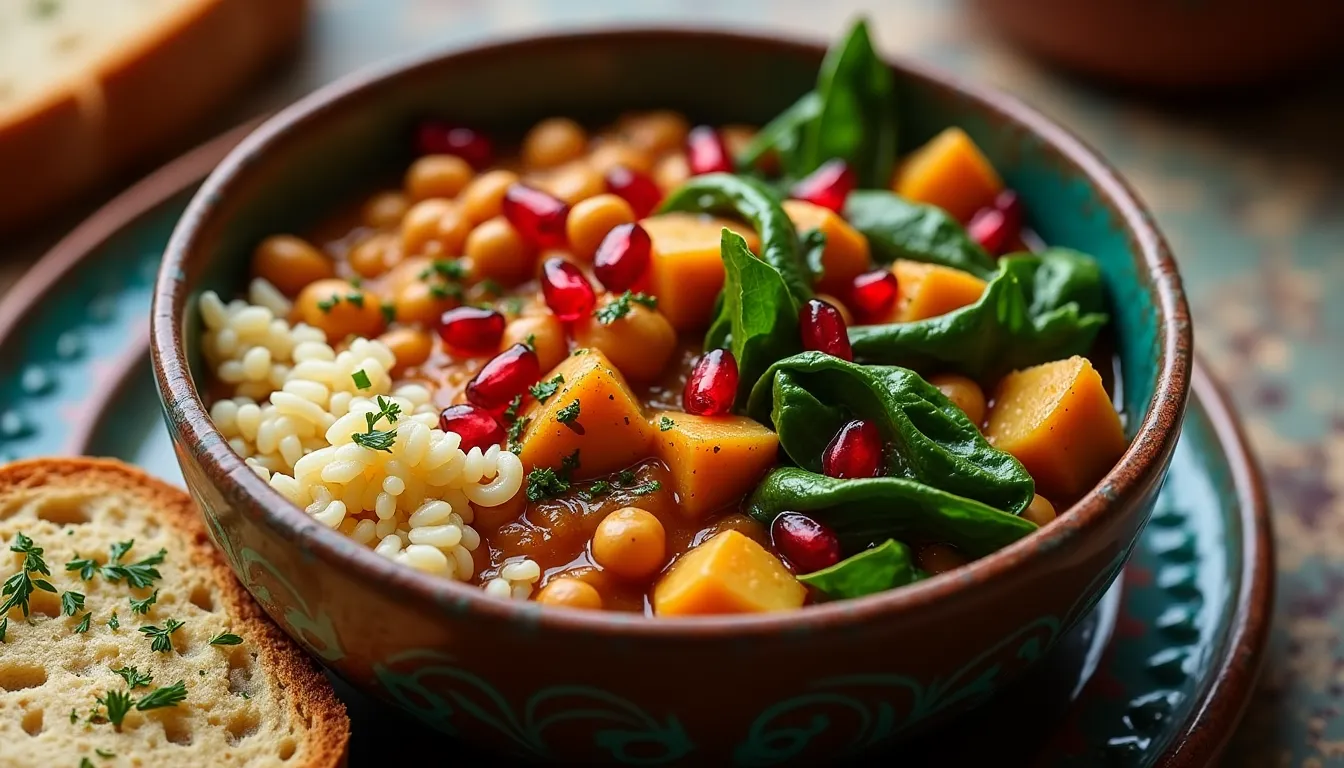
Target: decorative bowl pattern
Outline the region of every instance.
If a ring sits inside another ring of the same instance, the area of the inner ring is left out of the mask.
[[[302,228],[409,160],[408,127],[421,115],[438,112],[503,131],[554,112],[601,120],[627,108],[667,106],[706,120],[764,121],[808,86],[823,52],[822,46],[733,34],[660,30],[591,33],[514,41],[416,61],[352,78],[312,95],[267,122],[230,155],[196,195],[171,239],[156,288],[151,331],[156,377],[183,476],[240,579],[283,627],[343,677],[463,739],[523,758],[658,765],[690,760],[765,765],[857,754],[979,702],[1025,669],[1093,605],[1125,564],[1170,462],[1188,393],[1191,361],[1189,319],[1175,266],[1148,214],[1110,169],[1074,137],[1017,102],[905,63],[893,66],[901,85],[903,143],[910,147],[949,123],[963,126],[1038,214],[1031,223],[1048,241],[1087,250],[1098,257],[1109,283],[1124,382],[1123,405],[1134,441],[1120,464],[1085,498],[1043,531],[964,568],[905,589],[786,615],[658,620],[489,599],[480,590],[406,571],[305,516],[248,470],[212,426],[199,393],[203,380],[195,299],[206,288],[229,294],[241,285],[250,248],[267,233]]]

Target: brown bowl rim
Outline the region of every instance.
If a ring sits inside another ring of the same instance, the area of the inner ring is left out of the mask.
[[[758,636],[816,628],[834,629],[897,615],[974,591],[975,585],[1029,568],[1031,551],[1056,550],[1105,522],[1107,512],[1143,492],[1146,479],[1174,447],[1190,388],[1192,360],[1189,311],[1174,260],[1150,213],[1116,171],[1080,138],[1015,98],[929,66],[885,55],[888,65],[932,88],[973,100],[997,118],[1024,127],[1084,174],[1102,202],[1125,228],[1153,283],[1151,294],[1159,313],[1158,383],[1139,428],[1122,458],[1093,489],[1049,526],[956,571],[888,592],[776,614],[660,618],[539,606],[531,601],[496,600],[476,587],[415,572],[365,549],[348,558],[341,550],[349,540],[338,532],[318,525],[251,471],[227,444],[213,424],[192,380],[185,356],[180,319],[187,294],[182,266],[211,210],[274,139],[316,126],[339,103],[364,98],[367,88],[426,69],[528,47],[574,46],[613,38],[658,40],[691,46],[709,36],[769,55],[791,54],[821,57],[825,45],[784,35],[663,26],[629,27],[513,37],[421,54],[357,72],[320,89],[275,114],[240,143],[198,189],[170,238],[155,286],[151,322],[152,362],[161,397],[179,411],[182,436],[211,478],[254,500],[270,524],[303,541],[310,554],[359,578],[382,585],[390,602],[418,605],[459,605],[484,619],[525,624],[531,628],[582,633],[611,632],[641,637],[700,639]]]

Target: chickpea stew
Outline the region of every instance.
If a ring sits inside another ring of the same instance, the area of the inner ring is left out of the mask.
[[[777,611],[898,588],[995,551],[1035,530],[1093,487],[1123,453],[1128,441],[1103,376],[1090,360],[1106,319],[1101,272],[1090,256],[1042,243],[1024,224],[1025,207],[967,134],[953,126],[899,159],[893,79],[860,23],[826,56],[815,89],[764,127],[694,125],[674,111],[633,112],[594,132],[564,116],[543,120],[527,132],[515,154],[501,152],[484,132],[433,119],[415,131],[417,156],[397,188],[380,191],[303,237],[278,233],[256,246],[247,295],[231,301],[203,295],[204,351],[216,374],[211,418],[249,466],[314,518],[388,557],[425,572],[480,585],[490,594],[563,606],[672,616]]]

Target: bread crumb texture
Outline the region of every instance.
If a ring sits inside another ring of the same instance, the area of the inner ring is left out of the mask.
[[[78,766],[85,757],[96,767],[239,766],[317,767],[342,764],[350,729],[346,712],[312,662],[251,603],[208,539],[193,503],[185,493],[116,462],[80,459],[25,461],[0,468],[0,579],[9,579],[24,566],[24,555],[9,550],[21,532],[39,549],[51,576],[30,575],[48,580],[57,593],[33,589],[28,619],[17,605],[9,610],[0,657],[0,766]],[[106,720],[107,708],[98,703],[111,692],[127,692],[134,702],[182,680],[187,697],[175,706],[137,710],[133,705],[118,728]],[[113,582],[103,566],[138,562],[162,550],[165,555],[151,586],[135,587],[124,577]],[[140,631],[142,627],[166,628],[172,620],[183,624],[169,635],[171,650],[153,651],[154,638]],[[132,689],[119,671],[132,667],[153,681]],[[66,592],[85,596],[82,608],[63,615]],[[90,575],[66,568],[67,564],[85,558],[94,561]],[[226,633],[242,638],[237,645],[210,645],[211,639]],[[111,561],[115,546],[132,539],[134,543],[117,562]],[[158,592],[145,613],[138,615],[131,605]],[[87,631],[78,632],[87,613]]]

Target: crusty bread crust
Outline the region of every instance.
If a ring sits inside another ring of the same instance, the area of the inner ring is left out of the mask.
[[[0,232],[13,230],[85,190],[109,174],[147,159],[195,124],[256,74],[301,33],[308,0],[195,0],[146,31],[130,45],[97,63],[84,80],[67,81],[45,98],[23,104],[10,113],[0,113],[0,161],[5,183],[0,184]]]
[[[246,634],[262,668],[284,687],[287,702],[295,721],[308,723],[305,753],[311,759],[292,768],[331,768],[345,764],[350,728],[346,710],[315,663],[271,621],[243,589],[222,556],[209,539],[199,512],[188,494],[133,467],[114,460],[86,458],[56,458],[19,461],[0,467],[0,503],[10,496],[30,494],[34,490],[65,489],[130,496],[158,512],[157,522],[176,530],[191,543],[190,562],[197,567],[210,570],[218,586],[226,612]]]

